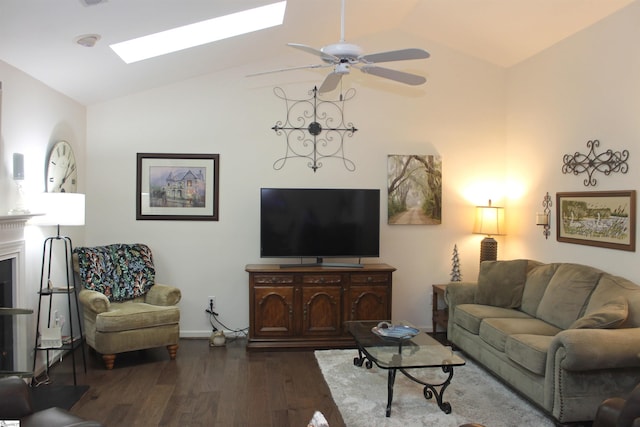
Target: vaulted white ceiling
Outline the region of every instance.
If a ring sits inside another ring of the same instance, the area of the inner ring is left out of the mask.
[[[339,41],[341,0],[289,0],[282,26],[128,65],[121,61],[108,46],[113,43],[270,3],[277,0],[111,0],[92,6],[85,5],[84,0],[0,0],[0,59],[23,71],[57,90],[86,105],[228,68],[243,67],[271,58],[285,57],[292,53],[286,42],[304,43],[318,48]],[[500,66],[509,67],[537,53],[626,6],[639,0],[346,0],[346,40],[363,45],[366,41],[397,34],[412,42],[411,46],[393,46],[393,48],[418,47],[429,50],[429,42],[435,42]],[[101,35],[101,40],[91,49],[74,43],[78,36],[93,33]],[[299,52],[300,64],[288,62],[282,66],[305,65],[317,62],[314,57]],[[281,83],[287,74],[273,74],[274,84]],[[375,43],[367,43],[367,53],[376,52]],[[402,70],[402,63],[394,63],[392,67]],[[256,72],[264,70],[256,65]]]

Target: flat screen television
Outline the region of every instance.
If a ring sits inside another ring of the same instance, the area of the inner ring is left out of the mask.
[[[323,258],[358,258],[379,256],[380,210],[380,191],[376,189],[321,189],[299,188],[261,188],[260,205],[260,256],[264,258],[316,258],[315,264],[338,266],[360,266],[360,264],[325,263]],[[290,264],[297,266],[302,264]]]

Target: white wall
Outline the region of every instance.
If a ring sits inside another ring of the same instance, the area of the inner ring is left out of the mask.
[[[284,152],[284,141],[269,128],[284,117],[284,104],[272,94],[273,86],[282,86],[290,97],[301,97],[322,80],[322,72],[302,71],[245,79],[244,74],[296,62],[297,58],[279,58],[242,69],[228,70],[91,106],[86,109],[0,61],[0,78],[4,85],[0,181],[0,208],[7,211],[12,205],[11,153],[24,152],[29,191],[41,191],[44,185],[44,159],[52,141],[66,138],[73,143],[79,162],[79,191],[87,193],[87,224],[85,231],[68,229],[76,244],[99,244],[140,241],[151,245],[156,259],[159,281],[182,287],[182,332],[184,336],[207,336],[210,328],[203,308],[207,295],[216,295],[221,319],[232,328],[248,326],[247,263],[271,262],[258,257],[258,189],[264,186],[349,187],[386,188],[386,155],[391,154],[439,154],[443,160],[443,223],[438,226],[390,226],[381,221],[381,258],[372,260],[395,265],[393,316],[430,328],[430,284],[449,280],[453,244],[458,244],[464,281],[477,277],[480,236],[472,235],[473,206],[491,200],[507,207],[508,235],[498,238],[500,259],[528,257],[545,261],[570,261],[591,264],[640,282],[638,270],[629,268],[637,259],[636,253],[555,242],[555,225],[548,241],[533,221],[546,192],[592,190],[582,185],[582,177],[561,174],[562,154],[586,150],[586,140],[600,138],[603,149],[630,149],[630,173],[600,178],[596,190],[637,189],[638,173],[634,160],[638,146],[640,102],[640,54],[629,47],[640,37],[640,12],[637,3],[523,63],[506,70],[475,60],[432,42],[385,34],[357,43],[383,50],[417,43],[432,52],[432,58],[414,66],[427,70],[427,85],[410,88],[353,72],[345,81],[359,92],[347,106],[346,116],[359,130],[346,144],[347,155],[356,163],[356,172],[347,172],[339,162],[328,162],[315,174],[301,161],[290,161],[282,171],[273,171],[272,164]],[[135,221],[135,160],[137,152],[221,154],[220,222]],[[35,306],[42,239],[52,231],[29,227],[27,272]],[[384,219],[386,203],[380,208]]]
[[[85,155],[86,113],[85,107],[57,92],[0,60],[0,80],[3,86],[0,152],[0,213],[5,214],[16,205],[16,187],[12,178],[12,157],[15,152],[24,153],[25,171],[25,179],[23,183],[28,208],[33,196],[45,190],[45,178],[46,158],[51,147],[56,141],[63,140],[70,142],[78,159],[83,159]],[[38,227],[28,225],[25,229],[25,272],[26,286],[20,293],[24,306],[37,310],[42,258],[42,246],[45,238],[56,234],[55,227]],[[76,244],[82,244],[84,237],[83,227],[62,229],[62,234],[71,237]],[[35,313],[33,317],[27,317],[28,342],[30,351],[35,342]],[[85,191],[84,179],[85,169],[84,162],[80,161],[78,172],[80,193]],[[66,313],[65,302],[60,296],[61,301],[54,301],[54,306],[59,306],[60,313]],[[54,268],[53,273],[64,270]],[[40,361],[36,369],[42,368]],[[28,361],[30,370],[32,361]],[[55,258],[54,262],[63,261]]]
[[[291,159],[281,171],[273,170],[273,162],[284,154],[284,140],[269,129],[279,120],[284,120],[284,103],[273,94],[273,86],[281,86],[290,97],[302,97],[323,79],[324,73],[300,71],[247,79],[244,74],[277,67],[281,60],[206,76],[88,107],[87,186],[87,244],[141,241],[149,244],[154,252],[158,281],[179,285],[183,292],[181,327],[183,336],[206,336],[211,332],[205,310],[208,295],[215,295],[222,321],[233,329],[248,326],[248,276],[243,267],[248,263],[279,262],[259,258],[259,187],[324,187],[379,188],[386,196],[386,163],[388,154],[440,154],[443,159],[444,190],[443,223],[438,226],[390,226],[386,224],[386,200],[381,207],[381,257],[369,262],[385,262],[397,268],[394,278],[393,317],[426,326],[430,324],[430,284],[449,280],[453,246],[457,243],[461,253],[463,275],[475,276],[480,236],[471,235],[473,204],[485,203],[490,194],[480,194],[478,200],[466,200],[464,190],[478,180],[502,180],[504,159],[504,70],[428,43],[433,58],[421,63],[429,78],[428,84],[414,89],[354,72],[344,80],[358,90],[354,99],[346,104],[346,118],[360,130],[346,142],[346,155],[356,163],[356,172],[346,171],[341,162],[328,160],[315,174],[303,161]],[[211,222],[135,221],[135,177],[137,152],[168,153],[220,153],[220,221]],[[406,39],[380,41],[404,47]]]
[[[544,261],[565,261],[586,263],[623,276],[640,283],[640,270],[631,267],[639,261],[638,253],[557,242],[555,238],[556,231],[555,192],[578,191],[639,190],[640,172],[638,160],[640,142],[640,52],[632,47],[640,37],[640,3],[636,2],[625,9],[509,70],[508,81],[507,174],[510,180],[521,184],[522,191],[509,200],[509,214],[515,220],[511,223],[507,255],[511,257],[528,257]],[[600,139],[596,154],[610,149],[615,151],[630,150],[628,174],[594,174],[598,186],[584,187],[583,182],[587,175],[562,174],[563,154],[588,153],[587,140]],[[544,239],[541,228],[535,226],[535,212],[542,210],[542,200],[547,190],[553,199],[552,234],[548,240]]]

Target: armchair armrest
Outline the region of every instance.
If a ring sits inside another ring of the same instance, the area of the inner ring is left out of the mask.
[[[7,420],[17,420],[33,412],[32,402],[29,387],[23,380],[16,376],[0,378],[0,419]]]
[[[181,297],[181,292],[178,288],[168,285],[166,285],[155,283],[145,295],[145,302],[152,305],[163,306],[169,306],[176,305],[180,301]]]
[[[560,365],[563,369],[574,371],[583,371],[600,369],[623,368],[640,368],[640,328],[624,328],[620,329],[571,329],[562,331],[555,336],[551,343],[548,354],[547,367],[552,369],[555,357],[558,352],[563,350],[564,355]]]
[[[97,315],[98,314],[109,311],[110,303],[107,297],[103,294],[99,292],[86,289],[81,289],[78,295],[81,303],[86,309],[88,309]]]

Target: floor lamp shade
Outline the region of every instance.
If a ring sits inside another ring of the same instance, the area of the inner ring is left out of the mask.
[[[30,224],[39,225],[46,225],[81,226],[85,224],[85,195],[78,193],[62,193],[43,193],[39,194],[35,201],[35,207],[34,211],[44,213],[31,219]]]
[[[473,232],[475,234],[482,234],[488,236],[483,239],[481,243],[480,262],[488,260],[497,260],[497,241],[490,236],[505,235],[504,208],[491,205],[490,199],[488,206],[477,206],[475,222]]]

